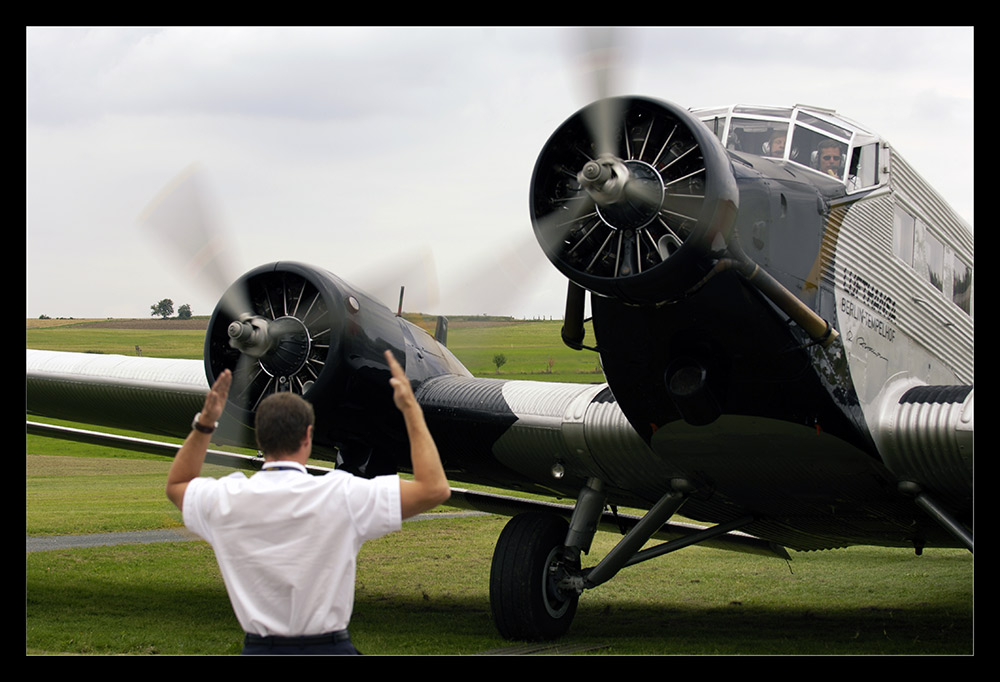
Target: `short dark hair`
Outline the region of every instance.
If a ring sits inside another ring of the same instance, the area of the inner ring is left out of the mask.
[[[308,431],[308,427],[313,425],[315,420],[313,407],[310,403],[297,394],[284,392],[270,395],[260,403],[255,418],[256,439],[259,449],[265,454],[274,456],[289,454],[298,450]]]

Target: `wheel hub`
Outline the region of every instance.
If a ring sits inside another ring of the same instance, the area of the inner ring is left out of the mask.
[[[555,618],[560,618],[565,614],[572,604],[572,600],[564,597],[558,586],[559,582],[564,578],[567,572],[560,558],[562,547],[554,547],[550,553],[545,564],[543,579],[543,599],[545,608],[549,615]]]

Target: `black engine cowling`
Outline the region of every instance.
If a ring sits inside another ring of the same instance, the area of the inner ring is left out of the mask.
[[[235,374],[226,412],[252,428],[256,405],[269,394],[283,390],[300,394],[312,403],[317,416],[313,447],[318,456],[335,457],[348,469],[367,476],[394,472],[406,440],[402,421],[392,403],[389,373],[383,354],[390,348],[401,362],[406,363],[404,335],[398,319],[383,304],[328,272],[299,263],[279,262],[257,267],[234,282],[214,311],[205,338],[205,369],[210,384],[226,368]],[[236,308],[229,302],[241,301]]]
[[[530,209],[535,235],[550,260],[573,282],[596,293],[632,303],[657,303],[679,297],[705,274],[706,256],[724,252],[738,206],[738,190],[727,154],[710,130],[686,111],[670,103],[635,97],[596,101],[567,120],[549,139],[536,162],[531,184]]]

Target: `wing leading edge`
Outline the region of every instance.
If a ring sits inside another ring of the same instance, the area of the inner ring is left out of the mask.
[[[202,361],[196,360],[152,358],[37,350],[27,349],[26,354],[26,413],[90,424],[182,438],[187,435],[192,417],[201,409],[208,386]],[[221,425],[215,443],[234,445],[250,445],[249,431],[240,424]]]

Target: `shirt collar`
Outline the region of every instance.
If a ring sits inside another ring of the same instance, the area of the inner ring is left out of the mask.
[[[308,473],[305,467],[300,463],[288,460],[280,460],[265,462],[262,466],[262,471],[273,470],[291,470],[298,471],[302,473]]]

